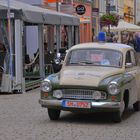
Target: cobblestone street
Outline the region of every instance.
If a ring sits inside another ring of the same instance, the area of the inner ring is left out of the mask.
[[[47,114],[47,110],[43,108],[39,105],[38,100],[40,95],[38,89],[30,91],[24,94],[4,95],[0,95],[0,140],[139,140],[140,136],[140,112],[136,112],[136,114],[133,110],[125,111],[122,122],[117,124],[112,122],[110,117],[108,115],[110,114],[104,114],[98,113],[90,115],[83,115],[73,114],[69,112],[62,112],[61,115],[60,120],[56,121],[50,121]]]

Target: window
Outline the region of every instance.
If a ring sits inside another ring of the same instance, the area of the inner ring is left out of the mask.
[[[71,3],[73,1],[69,0],[63,0],[64,3]]]
[[[135,67],[136,65],[136,60],[134,51],[130,51],[130,52],[132,63]]]
[[[126,63],[131,63],[131,57],[130,52],[129,50],[126,54],[125,64]]]
[[[136,67],[136,60],[134,51],[128,51],[126,54],[126,58],[125,63],[132,63],[134,67],[135,65]]]

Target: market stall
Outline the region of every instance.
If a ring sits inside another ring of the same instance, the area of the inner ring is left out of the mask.
[[[123,32],[140,32],[140,26],[134,25],[136,24],[129,23],[123,20],[119,20],[118,26],[114,27],[116,26],[110,26],[110,32],[117,32],[118,34],[118,38],[119,36],[118,42],[122,42],[122,38],[121,40]],[[108,29],[108,27],[104,27],[103,30],[107,31]]]
[[[7,15],[8,7],[7,1],[3,0],[0,0],[0,39],[1,43],[5,46],[6,51],[3,63],[1,67],[2,75],[1,73],[1,77],[0,92],[11,92],[15,91],[20,92],[24,92],[28,89],[40,84],[40,82],[45,76],[45,69],[46,64],[44,58],[44,27],[46,26],[48,30],[48,41],[50,37],[51,39],[54,32],[50,30],[55,29],[56,43],[56,48],[58,53],[61,43],[61,35],[60,33],[62,26],[67,26],[68,30],[68,46],[69,48],[74,41],[75,44],[79,43],[79,18],[74,16],[65,14],[50,10],[20,2],[14,0],[10,0],[10,15],[11,29],[10,27],[11,35],[11,47],[10,45],[8,35],[9,30],[8,21]],[[37,37],[33,40],[36,41],[37,47],[31,44],[29,49],[27,40],[31,41],[27,36],[31,37],[35,34],[33,32],[30,36],[28,33],[30,27],[34,27],[37,33]],[[28,56],[27,52],[30,48],[30,52],[34,49],[34,53],[33,57],[32,62],[27,61],[27,56]],[[31,73],[33,74],[29,76],[26,68],[31,64],[36,67],[30,69],[36,70]],[[52,46],[53,42],[49,42],[48,46]]]

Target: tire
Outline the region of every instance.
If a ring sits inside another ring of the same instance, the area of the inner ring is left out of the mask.
[[[126,106],[124,101],[123,100],[122,105],[119,111],[114,112],[113,115],[113,121],[116,123],[120,123],[122,120],[122,116],[125,109],[125,105]]]
[[[60,115],[60,110],[54,109],[48,109],[48,113],[50,120],[58,120]]]
[[[133,107],[134,111],[140,111],[140,101],[137,101],[137,102],[133,104]]]
[[[15,94],[21,94],[23,93],[19,90],[13,90],[12,93]]]
[[[113,122],[118,123],[120,123],[122,120],[122,114],[119,110],[118,112],[114,112],[113,115]]]

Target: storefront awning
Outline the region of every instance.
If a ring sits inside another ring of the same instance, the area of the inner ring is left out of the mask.
[[[35,6],[14,0],[10,0],[10,6],[11,12],[13,16],[12,18],[19,19],[21,19],[26,22],[38,24],[46,24],[63,25],[75,25],[75,26],[80,24],[79,18],[75,16],[62,13],[51,10],[50,10],[43,8]],[[8,5],[6,0],[0,0],[0,18],[7,18],[7,13]]]

